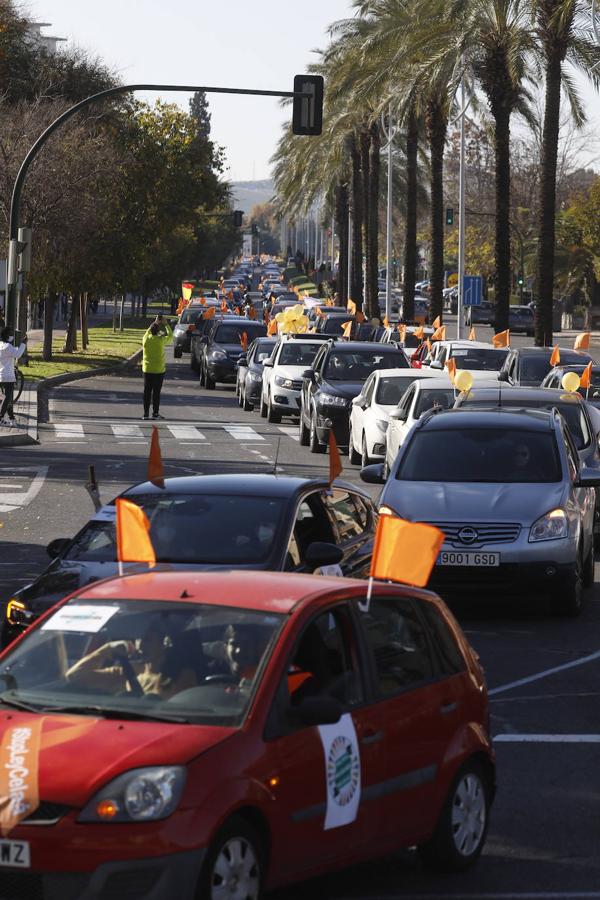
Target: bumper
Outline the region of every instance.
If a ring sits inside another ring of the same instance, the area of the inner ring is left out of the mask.
[[[336,441],[339,445],[345,446],[349,445],[349,409],[333,408],[317,408],[316,430],[318,439],[322,443],[327,443],[329,439],[329,434],[333,430]]]
[[[29,871],[6,870],[0,871],[0,898],[8,900],[115,900],[120,897],[129,900],[193,900],[206,850],[199,850],[189,852],[123,862],[105,862],[89,873],[57,872],[46,873]]]
[[[210,378],[217,382],[224,383],[235,383],[237,379],[237,374],[236,361],[222,361],[216,362],[208,361],[206,366]]]
[[[494,597],[509,592],[515,596],[533,592],[553,593],[562,587],[574,567],[572,562],[558,562],[549,555],[547,559],[533,562],[502,562],[502,555],[500,565],[491,567],[435,566],[427,588],[445,594],[468,594],[474,592],[481,592]]]
[[[247,400],[255,404],[261,403],[260,402],[262,391],[262,380],[254,381],[247,378],[245,384],[245,392]]]
[[[272,406],[278,411],[285,413],[299,415],[301,404],[301,392],[292,389],[286,388],[273,384],[271,390],[271,398]]]

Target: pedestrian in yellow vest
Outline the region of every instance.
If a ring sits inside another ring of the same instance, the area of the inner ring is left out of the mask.
[[[172,341],[173,333],[168,323],[160,313],[144,335],[142,341],[143,354],[142,365],[142,370],[144,374],[144,386],[143,403],[144,409],[143,420],[150,419],[150,405],[152,401],[152,419],[163,419],[159,412],[161,392],[166,369],[165,352],[165,346]]]

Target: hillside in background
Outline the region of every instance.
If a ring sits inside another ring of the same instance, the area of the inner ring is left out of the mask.
[[[265,180],[237,182],[232,182],[232,192],[234,200],[234,208],[243,210],[245,213],[249,213],[256,204],[260,204],[270,201],[275,191],[273,179],[267,179]]]

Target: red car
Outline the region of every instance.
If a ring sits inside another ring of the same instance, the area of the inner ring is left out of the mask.
[[[476,657],[452,616],[433,593],[376,583],[368,612],[362,610],[366,584],[355,580],[260,572],[200,573],[142,573],[87,586],[52,609],[0,656],[0,793],[11,801],[0,808],[0,896],[81,900],[122,897],[146,900],[257,898],[266,889],[416,845],[427,863],[442,869],[462,870],[478,858],[485,840],[495,781],[484,675]]]

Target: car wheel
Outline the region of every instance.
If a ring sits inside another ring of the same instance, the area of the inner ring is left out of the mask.
[[[363,435],[362,448],[361,463],[361,467],[365,467],[371,464],[372,460],[368,455],[366,439],[366,435]]]
[[[182,356],[183,351],[181,346],[175,346],[174,349],[173,354],[174,352],[174,358],[177,359],[181,358]]]
[[[448,795],[434,833],[431,839],[419,847],[419,852],[426,866],[436,871],[457,872],[465,870],[475,862],[481,853],[486,839],[492,792],[492,785],[488,774],[481,763],[474,758],[465,763],[455,778]]]
[[[301,411],[299,422],[299,442],[301,446],[309,446],[310,433],[305,423]]]
[[[253,411],[254,409],[254,404],[248,401],[246,392],[244,392],[242,403],[242,407],[244,411]]]
[[[244,900],[260,900],[265,870],[266,854],[263,842],[258,832],[243,817],[233,817],[217,835],[210,846],[202,869],[197,897],[203,900],[220,900],[225,896],[244,898]]]
[[[556,612],[560,615],[572,618],[578,617],[582,612],[584,605],[584,565],[582,557],[582,548],[580,548],[577,554],[576,560],[572,569],[564,579],[554,595],[554,607]]]
[[[271,399],[269,399],[267,409],[267,418],[268,422],[277,424],[281,422],[282,418],[281,413],[277,412],[273,407]]]
[[[192,355],[191,354],[190,361],[190,366],[193,372],[194,372],[199,375],[200,371],[200,367],[199,367],[197,359]]]
[[[357,452],[354,446],[353,439],[353,430],[350,424],[349,443],[349,460],[351,464],[355,465],[359,465],[361,462],[361,458],[360,453]]]
[[[264,418],[268,417],[267,416],[268,408],[264,398],[264,393],[261,394],[260,409],[260,416]]]
[[[589,588],[593,586],[595,578],[595,564],[594,541],[592,540],[589,552],[584,563],[583,580],[583,584],[585,588]]]
[[[314,417],[311,417],[309,444],[310,452],[315,453],[325,453],[326,449],[326,445],[319,442],[317,433],[316,428],[316,423]]]
[[[205,370],[205,385],[206,389],[210,390],[214,390],[216,386],[216,381],[209,376],[208,370]]]
[[[205,375],[204,368],[201,364],[199,371],[199,381],[201,386],[204,387],[205,385]]]

